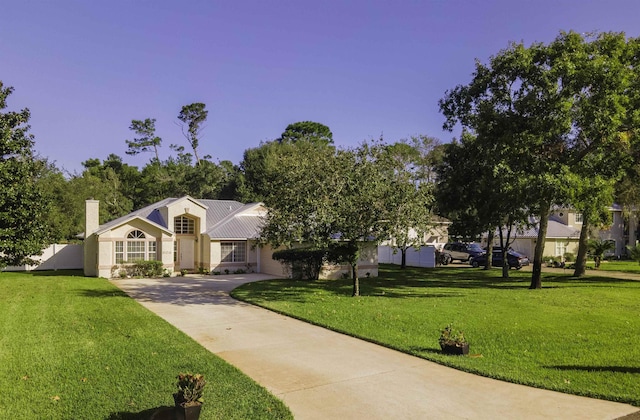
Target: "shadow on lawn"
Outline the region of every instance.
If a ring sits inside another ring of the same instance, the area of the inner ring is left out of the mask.
[[[131,412],[119,412],[110,414],[105,420],[171,420],[175,419],[174,412],[174,407],[166,406],[159,407],[150,409],[135,413]]]
[[[545,366],[548,368],[568,371],[572,370],[579,371],[602,372],[631,373],[636,374],[640,374],[640,367],[609,366],[592,366],[562,365],[557,366]]]

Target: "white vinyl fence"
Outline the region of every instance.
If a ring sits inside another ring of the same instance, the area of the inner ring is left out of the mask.
[[[83,269],[83,244],[53,244],[46,248],[41,256],[31,257],[40,263],[36,265],[8,266],[1,271],[21,271],[44,270],[73,269]]]
[[[427,267],[432,268],[436,266],[435,253],[435,246],[424,246],[417,249],[412,247],[407,250],[406,255],[406,265],[414,267]],[[398,249],[394,255],[394,248],[389,246],[378,246],[378,259],[379,263],[384,263],[400,265],[402,257],[401,253]]]

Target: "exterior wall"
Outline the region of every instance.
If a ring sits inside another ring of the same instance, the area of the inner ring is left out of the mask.
[[[204,234],[201,237],[200,243],[202,247],[201,251],[202,259],[200,266],[205,270],[211,271],[211,240],[208,235]]]
[[[608,228],[599,230],[598,237],[603,240],[614,240],[616,245],[612,252],[617,256],[620,256],[626,254],[625,232],[623,214],[619,211],[614,211],[612,214],[612,224]]]
[[[83,260],[84,276],[98,276],[98,245],[97,238],[95,234],[91,234],[90,236],[86,237],[83,243]]]
[[[164,232],[162,236],[158,241],[157,255],[160,256],[160,259],[163,263],[163,267],[169,271],[169,273],[175,273],[174,254],[174,238],[173,238],[165,233]]]
[[[134,230],[141,230],[145,235],[145,241],[155,241],[157,246],[156,251],[156,258],[163,262],[163,267],[173,273],[175,269],[173,259],[173,237],[165,231],[140,219],[134,219],[128,223],[117,227],[112,230],[102,233],[97,239],[98,244],[97,255],[98,260],[97,269],[94,274],[87,274],[85,265],[85,275],[110,278],[116,275],[114,268],[117,265],[115,261],[115,241],[127,241],[127,235]],[[87,241],[84,242],[86,247]],[[90,247],[93,245],[89,242]]]
[[[258,272],[259,247],[253,247],[252,241],[234,240],[209,240],[209,270],[212,272],[216,272],[225,273],[226,271],[233,272],[237,270],[243,270],[250,273],[253,272]],[[221,249],[221,242],[245,242],[246,246],[246,257],[244,262],[222,262]]]
[[[10,266],[6,267],[1,271],[19,271],[71,269],[78,270],[84,267],[83,244],[53,244],[43,250],[42,255],[30,257],[40,262],[36,265]]]
[[[272,255],[275,250],[268,245],[266,245],[258,248],[260,253],[260,264],[259,271],[262,273],[280,277],[289,277],[289,274],[285,266],[278,261],[272,259]]]
[[[569,252],[577,256],[578,244],[578,239],[556,238],[547,238],[545,241],[545,246],[543,252],[543,256],[564,256],[562,255],[557,255],[557,251],[560,247],[555,246],[558,241],[564,244],[565,253]],[[511,246],[512,249],[527,256],[532,262],[535,254],[535,246],[536,240],[531,238],[516,238]],[[500,246],[499,243],[494,242],[494,246]]]
[[[203,234],[206,226],[206,209],[197,203],[188,198],[184,198],[160,209],[160,212],[167,224],[169,231],[175,231],[174,226],[174,218],[183,215],[190,217],[196,220],[196,232]]]
[[[569,213],[570,211],[566,209],[559,209],[551,213],[561,220],[563,224],[568,225],[569,225]],[[575,222],[575,217],[574,215],[573,221]]]
[[[98,248],[97,239],[94,233],[99,227],[99,200],[85,200],[85,236],[83,254],[83,258],[84,276],[94,276],[98,275],[98,262],[97,258]]]

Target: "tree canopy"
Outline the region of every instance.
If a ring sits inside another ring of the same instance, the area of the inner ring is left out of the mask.
[[[278,140],[279,143],[302,141],[306,141],[320,145],[333,145],[333,135],[328,126],[317,122],[307,121],[293,123],[288,125]]]
[[[34,137],[29,132],[30,111],[26,108],[19,111],[4,111],[7,107],[7,99],[13,92],[13,87],[6,87],[0,80],[0,186],[0,257],[0,267],[30,263],[29,256],[40,255],[45,246],[50,243],[50,228],[47,222],[47,215],[50,202],[43,192],[39,181],[46,169],[46,162],[36,158],[33,151]]]
[[[637,129],[638,112],[631,104],[637,104],[637,93],[632,87],[637,84],[637,40],[627,40],[623,34],[609,33],[585,35],[569,32],[562,33],[550,44],[535,43],[528,47],[514,43],[491,58],[487,65],[477,62],[471,83],[453,88],[440,102],[440,108],[446,118],[445,128],[452,129],[458,124],[476,136],[486,149],[489,144],[505,158],[497,164],[493,153],[485,168],[503,173],[502,177],[509,177],[510,193],[527,192],[510,198],[522,210],[538,216],[539,233],[535,252],[531,288],[541,288],[540,272],[546,232],[546,224],[552,204],[568,204],[585,211],[590,200],[580,201],[572,191],[581,187],[577,183],[594,184],[594,175],[614,180],[617,175],[606,169],[620,166],[627,147],[623,133]],[[589,228],[588,221],[582,225],[585,230]],[[599,194],[601,190],[592,190],[591,194]]]

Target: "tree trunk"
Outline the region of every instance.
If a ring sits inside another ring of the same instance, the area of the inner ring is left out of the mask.
[[[495,229],[490,229],[487,233],[487,256],[484,269],[487,270],[491,268],[492,266],[493,240],[494,240],[495,233]]]
[[[508,256],[507,258],[508,252],[508,240],[509,236],[510,228],[508,228],[507,233],[507,240],[505,241],[503,228],[502,225],[499,229],[499,234],[501,251],[502,265],[502,278],[509,278],[509,271]]]
[[[360,295],[359,290],[358,268],[358,266],[357,261],[355,264],[351,264],[352,271],[353,285],[353,289],[352,296],[355,297]]]
[[[542,261],[546,237],[546,232],[548,227],[548,223],[551,207],[549,203],[543,203],[539,215],[539,226],[537,240],[534,253],[533,269],[531,283],[529,289],[541,289],[542,287],[541,275],[542,267]]]
[[[407,248],[403,247],[402,249],[401,247],[401,269],[405,269],[406,267],[406,256]]]
[[[581,277],[585,275],[586,267],[586,262],[588,246],[589,218],[588,212],[583,212],[583,221],[582,228],[580,234],[578,253],[576,259],[574,274],[573,273],[574,277]]]

